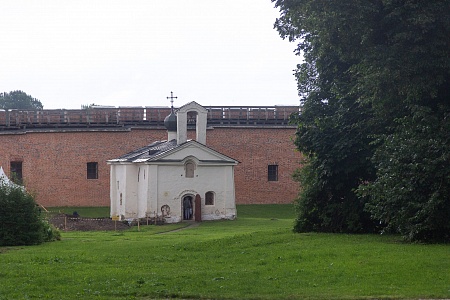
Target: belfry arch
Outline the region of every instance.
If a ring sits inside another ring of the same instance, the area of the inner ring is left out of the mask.
[[[178,126],[177,135],[178,145],[187,141],[188,113],[190,117],[196,115],[195,123],[196,133],[196,141],[202,144],[206,145],[206,134],[207,114],[207,110],[203,107],[195,102],[191,102],[179,108],[177,112],[177,128]],[[193,123],[192,121],[189,122]]]

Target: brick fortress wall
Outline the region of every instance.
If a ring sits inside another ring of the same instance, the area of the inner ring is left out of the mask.
[[[109,206],[110,181],[109,168],[105,161],[117,157],[157,140],[167,140],[167,131],[161,127],[154,128],[144,127],[115,127],[111,128],[87,128],[72,130],[61,128],[34,130],[2,131],[0,135],[0,164],[9,176],[10,161],[22,161],[23,180],[27,189],[36,195],[37,202],[45,206]],[[243,126],[208,126],[206,145],[241,162],[235,167],[236,204],[291,203],[298,193],[298,184],[292,180],[291,175],[298,166],[301,156],[295,149],[292,140],[296,129],[288,126]],[[87,162],[98,162],[98,179],[86,179],[86,166]],[[267,181],[267,167],[270,163],[278,165],[279,181]],[[195,131],[189,131],[188,138],[194,138]]]
[[[294,182],[291,176],[295,169],[299,167],[300,155],[296,150],[292,140],[296,129],[288,128],[217,128],[207,132],[207,145],[241,162],[235,167],[236,204],[259,204],[292,203],[298,192],[298,183]],[[278,165],[278,181],[268,181],[268,164],[273,165]]]

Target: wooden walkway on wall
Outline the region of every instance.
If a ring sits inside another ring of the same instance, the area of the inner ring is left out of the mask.
[[[17,110],[15,109],[5,110],[0,110],[0,130],[14,130],[40,128],[69,128],[106,127],[143,126],[151,126],[160,127],[164,126],[164,118],[171,113],[171,108],[167,107],[120,107],[116,108],[94,107],[86,109]],[[299,114],[299,106],[208,106],[208,126],[288,126],[291,114]],[[195,115],[187,119],[190,125],[195,124]]]

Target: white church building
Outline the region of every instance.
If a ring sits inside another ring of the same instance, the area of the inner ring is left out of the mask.
[[[239,162],[206,146],[207,110],[195,102],[191,102],[179,108],[175,114],[172,105],[172,113],[166,117],[164,123],[168,133],[168,141],[156,141],[147,146],[126,154],[118,158],[107,161],[110,166],[110,181],[111,217],[117,217],[121,220],[136,220],[142,218],[163,218],[165,223],[173,223],[189,220],[201,221],[205,220],[236,219],[234,168]],[[187,140],[188,116],[195,116],[196,140]]]

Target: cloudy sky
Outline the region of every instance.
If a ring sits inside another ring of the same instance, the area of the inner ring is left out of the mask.
[[[302,58],[294,55],[295,45],[281,39],[272,25],[279,13],[270,0],[79,0],[1,0],[0,5],[0,92],[21,90],[40,100],[46,108],[79,108],[83,105],[94,103],[100,105],[125,106],[170,106],[166,98],[172,90],[177,98],[176,107],[195,100],[202,105],[274,105],[299,103],[293,71]]]

